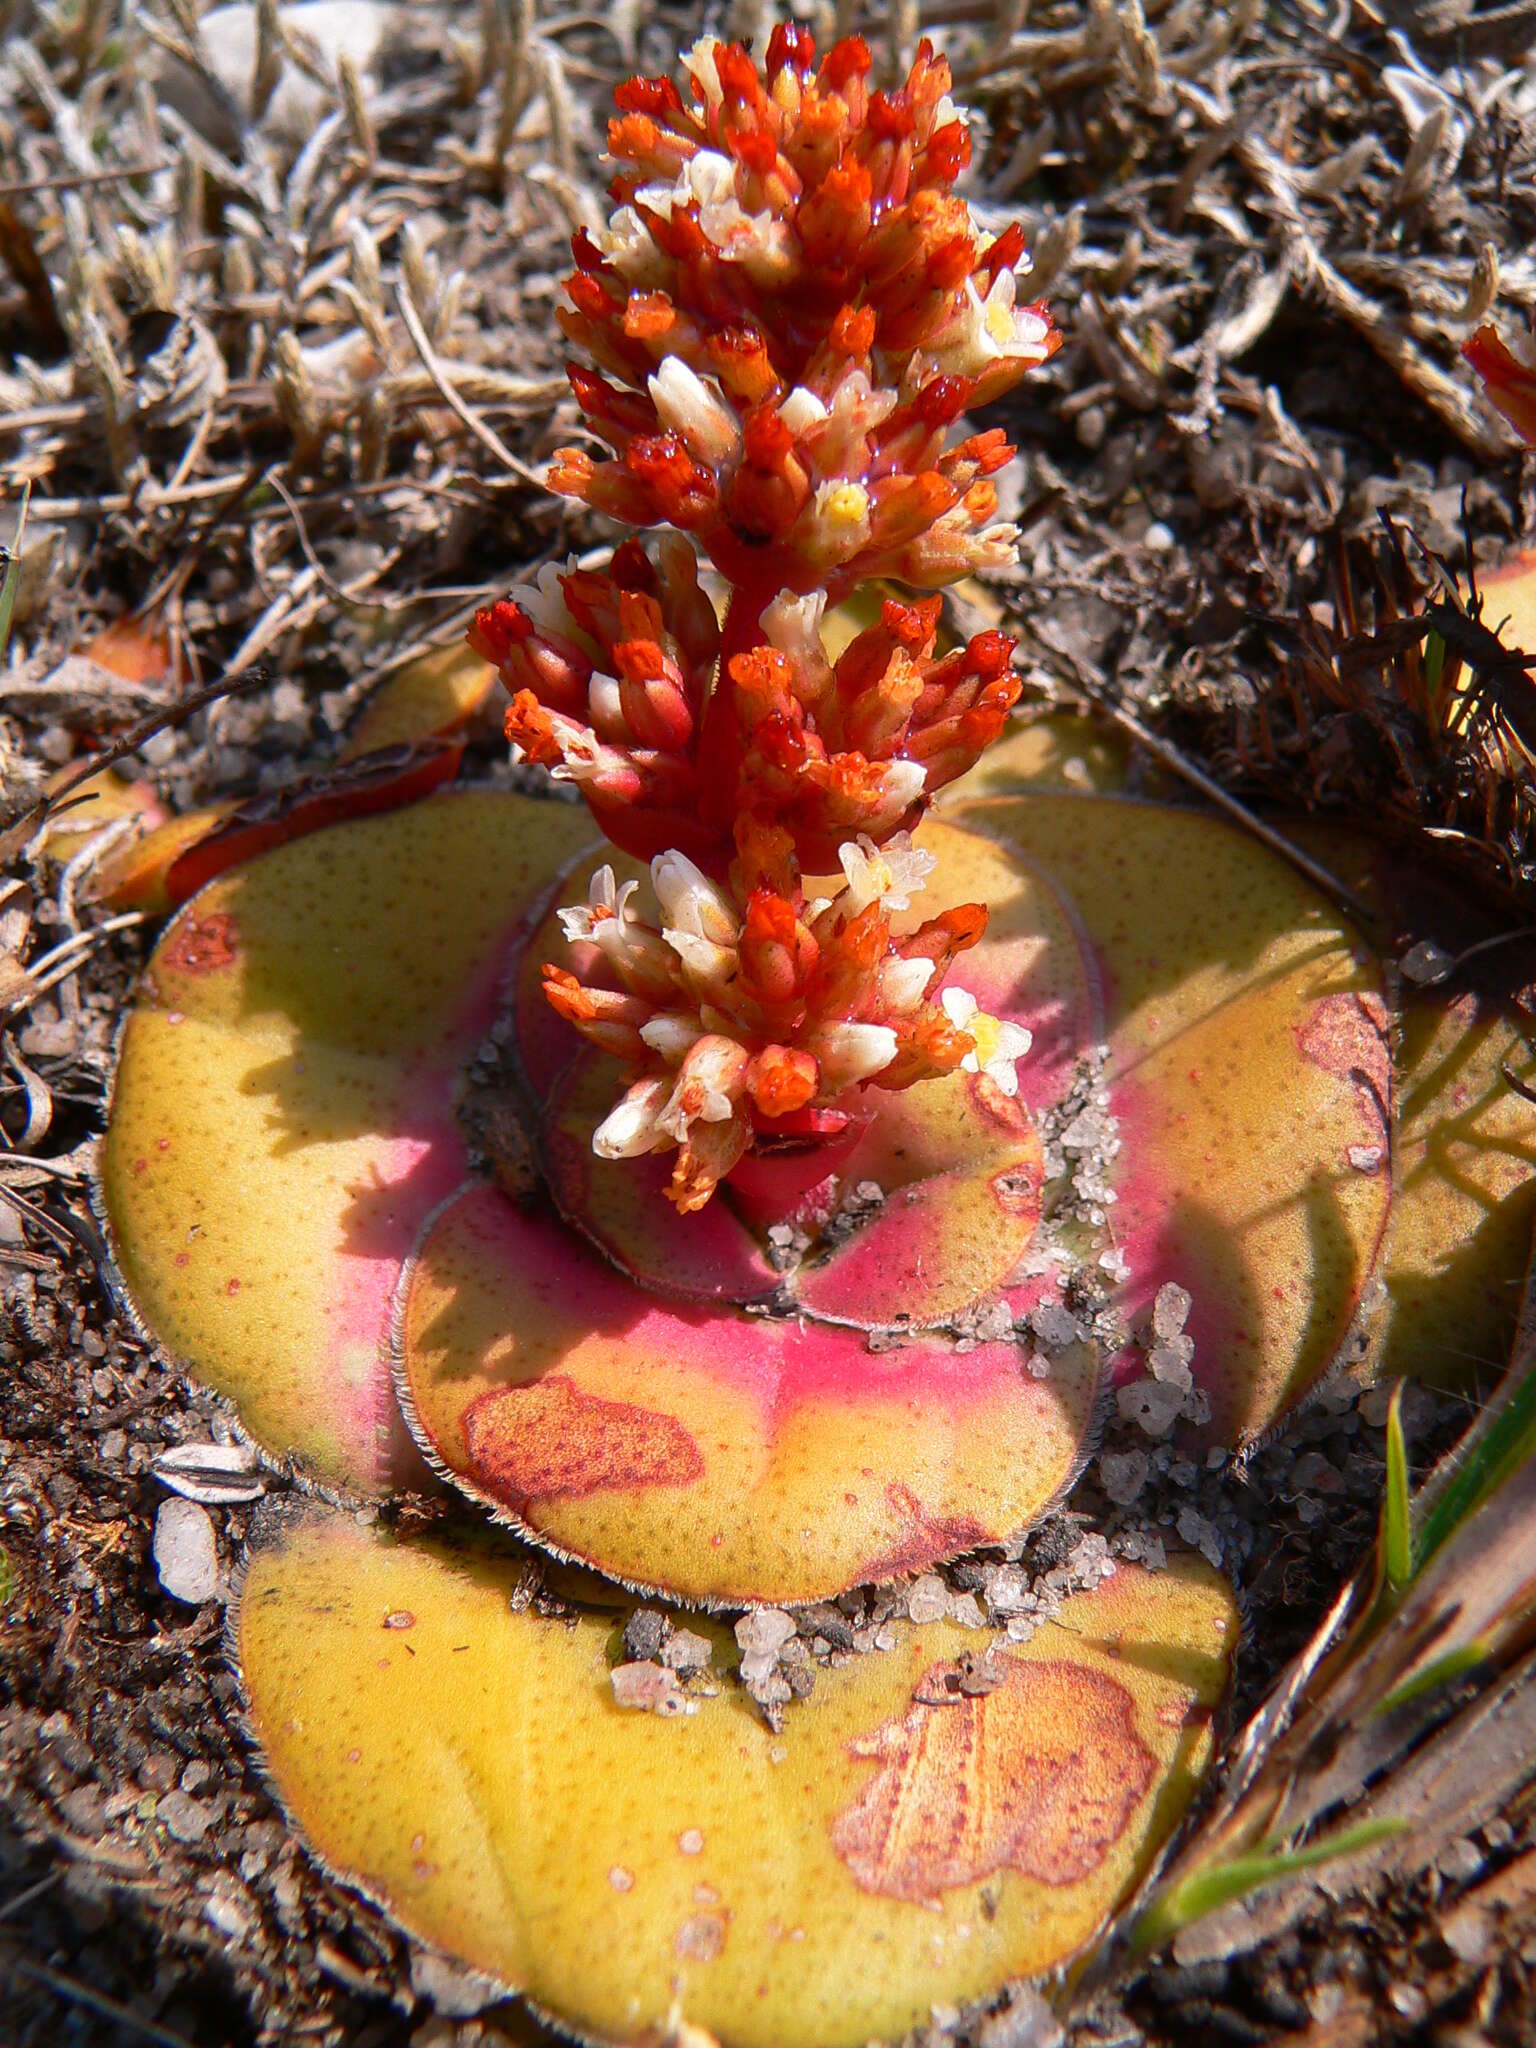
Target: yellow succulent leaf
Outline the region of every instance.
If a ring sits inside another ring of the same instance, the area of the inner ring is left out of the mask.
[[[1210,815],[1116,798],[1040,794],[1023,800],[985,799],[964,809],[961,822],[1005,840],[1069,901],[1102,978],[1110,1055],[1104,1076],[1120,1126],[1115,1205],[1108,1218],[1131,1269],[1124,1305],[1134,1314],[1168,1280],[1189,1289],[1196,1375],[1210,1398],[1213,1431],[1226,1443],[1251,1440],[1338,1359],[1375,1272],[1391,1199],[1391,1066],[1380,970],[1355,933],[1322,895],[1255,839]],[[945,887],[964,888],[953,861]]]
[[[521,1555],[495,1540],[398,1537],[332,1514],[310,1518],[249,1561],[234,1632],[254,1729],[279,1797],[326,1863],[373,1895],[411,1931],[504,1981],[583,2037],[627,2042],[672,2017],[706,2029],[728,2048],[859,2048],[925,2021],[933,2003],[962,2003],[1066,1960],[1092,1937],[1184,1810],[1210,1754],[1209,1712],[1222,1691],[1238,1624],[1230,1591],[1201,1561],[1181,1557],[1156,1576],[1126,1564],[1021,1645],[996,1645],[997,1687],[979,1696],[960,1691],[961,1663],[992,1639],[950,1623],[897,1629],[896,1647],[817,1672],[814,1694],[773,1734],[730,1682],[671,1717],[620,1709],[609,1682],[619,1599],[563,1617],[511,1609]],[[717,1670],[735,1660],[728,1635],[712,1628]]]
[[[1526,548],[1492,568],[1479,568],[1477,581],[1484,602],[1483,621],[1510,648],[1536,653],[1536,550]]]
[[[88,881],[88,897],[115,910],[138,909],[152,916],[166,914],[173,906],[166,882],[176,859],[216,830],[238,808],[234,799],[169,817],[137,838],[113,848],[95,868]]]
[[[390,1293],[423,1216],[461,1181],[467,1164],[453,1109],[460,1071],[494,1017],[498,975],[529,907],[591,830],[582,814],[564,806],[467,793],[316,833],[218,878],[171,920],[152,957],[126,1028],[102,1164],[104,1207],[122,1279],[139,1314],[166,1350],[235,1401],[246,1425],[269,1452],[301,1455],[322,1478],[371,1488],[425,1476],[396,1413],[381,1352]]]
[[[490,701],[497,686],[496,670],[465,644],[459,643],[423,654],[387,676],[368,698],[340,754],[347,761],[384,748],[451,733],[465,725]]]
[[[1112,794],[1124,789],[1131,760],[1131,747],[1117,734],[1110,734],[1086,716],[1055,712],[1044,716],[1016,716],[996,743],[987,749],[975,766],[949,788],[945,806],[983,796],[1011,794],[1036,789],[1066,792]]]
[[[399,1390],[423,1442],[460,1485],[562,1552],[623,1580],[699,1601],[808,1601],[1004,1538],[1042,1513],[1074,1477],[1094,1414],[1098,1361],[1085,1346],[1063,1355],[1047,1380],[1028,1374],[1011,1340],[961,1350],[937,1337],[874,1353],[860,1331],[670,1301],[639,1290],[553,1217],[521,1210],[493,1189],[472,1187],[433,1221],[407,1275],[397,1324]]]

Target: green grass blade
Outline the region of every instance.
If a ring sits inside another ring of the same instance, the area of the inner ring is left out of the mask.
[[[1404,1679],[1371,1708],[1373,1716],[1384,1716],[1439,1686],[1480,1667],[1489,1661],[1493,1653],[1491,1645],[1482,1639],[1476,1638],[1444,1653]]]
[[[1196,1871],[1165,1894],[1155,1897],[1132,1931],[1131,1944],[1134,1954],[1145,1954],[1167,1942],[1193,1922],[1272,1881],[1351,1855],[1380,1841],[1407,1831],[1409,1823],[1399,1818],[1368,1819],[1342,1829],[1316,1843],[1295,1851],[1260,1850],[1233,1858],[1213,1868]]]
[[[1401,1413],[1403,1388],[1400,1384],[1394,1393],[1388,1411],[1385,1442],[1386,1482],[1382,1509],[1381,1538],[1386,1583],[1393,1593],[1401,1595],[1412,1581],[1414,1566],[1414,1551],[1411,1522],[1408,1463]]]
[[[1536,1452],[1536,1373],[1528,1359],[1523,1371],[1511,1374],[1470,1430],[1441,1476],[1421,1492],[1413,1547],[1415,1567],[1419,1571],[1465,1520]]]
[[[22,548],[31,488],[29,481],[23,485],[21,504],[14,541],[9,551],[4,581],[0,586],[0,660],[4,657],[8,645],[17,589],[19,585]]]

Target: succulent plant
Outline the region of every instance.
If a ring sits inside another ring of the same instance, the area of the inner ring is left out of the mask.
[[[832,615],[875,577],[930,590],[1010,555],[990,478],[1013,450],[962,419],[1050,356],[1056,334],[1016,286],[1021,236],[980,237],[954,187],[970,143],[926,44],[899,91],[873,91],[865,46],[779,27],[760,72],[741,47],[705,41],[669,79],[620,90],[611,227],[577,235],[565,330],[602,368],[571,372],[582,413],[611,455],[560,454],[551,481],[601,514],[669,533],[617,546],[607,567],[550,569],[476,617],[470,644],[509,690],[508,735],[585,805],[400,781],[452,773],[438,740],[479,701],[485,669],[436,671],[387,707],[352,778],[119,871],[112,886],[176,903],[127,1022],[103,1164],[103,1210],[124,1290],[155,1339],[231,1400],[258,1446],[329,1498],[437,1494],[425,1534],[324,1507],[275,1518],[251,1557],[233,1634],[257,1736],[280,1794],[323,1855],[403,1918],[591,2036],[629,2040],[677,2008],[727,2040],[863,2041],[1077,1953],[1166,1838],[1206,1761],[1236,1610],[1214,1572],[1186,1555],[1159,1573],[1101,1554],[1093,1585],[1025,1642],[916,1619],[816,1679],[768,1646],[816,1638],[818,1604],[1015,1538],[1067,1492],[1112,1412],[1122,1428],[1205,1452],[1250,1444],[1356,1350],[1388,1266],[1398,1090],[1383,965],[1329,900],[1258,841],[1209,815],[1061,785],[1028,733],[975,771],[1020,693],[1002,633],[948,644],[937,599],[885,594],[853,633]],[[703,1659],[616,1687],[628,1588],[747,1614],[744,1650],[769,1727],[734,1686],[730,1640],[710,1621]],[[574,1567],[533,1585],[519,1540],[450,1512],[442,1482]]]

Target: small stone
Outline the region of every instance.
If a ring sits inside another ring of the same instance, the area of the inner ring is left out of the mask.
[[[174,1497],[161,1503],[156,1518],[152,1543],[153,1558],[162,1588],[173,1598],[189,1605],[201,1605],[213,1597],[218,1587],[218,1554],[213,1523],[205,1508],[193,1502]]]
[[[1043,1302],[1030,1313],[1029,1324],[1039,1344],[1052,1353],[1057,1353],[1082,1340],[1084,1334],[1081,1324],[1059,1302]]]
[[[192,1442],[171,1446],[156,1457],[152,1467],[157,1480],[170,1491],[187,1499],[212,1505],[248,1503],[262,1497],[266,1484],[259,1475],[257,1454],[250,1445]]]
[[[60,1800],[60,1810],[67,1825],[77,1835],[93,1838],[102,1834],[106,1824],[104,1795],[95,1783],[85,1783],[75,1787]]]
[[[1188,1339],[1176,1338],[1168,1342],[1155,1345],[1148,1355],[1148,1366],[1153,1378],[1164,1385],[1177,1388],[1181,1393],[1192,1385],[1191,1362],[1193,1347]]]
[[[713,1647],[709,1639],[684,1629],[676,1629],[661,1649],[660,1658],[663,1665],[673,1671],[680,1673],[696,1672],[707,1668],[711,1661]]]
[[[1225,1545],[1219,1530],[1191,1506],[1180,1508],[1176,1524],[1179,1536],[1184,1542],[1197,1549],[1215,1567],[1220,1568],[1224,1557]]]
[[[149,1754],[139,1767],[136,1775],[139,1783],[146,1791],[154,1793],[169,1791],[176,1782],[178,1773],[177,1759],[168,1751],[157,1751]]]
[[[1192,1306],[1192,1298],[1189,1292],[1177,1284],[1169,1282],[1160,1287],[1155,1298],[1152,1315],[1152,1327],[1155,1337],[1161,1342],[1168,1343],[1182,1333]]]
[[[1296,1490],[1328,1494],[1338,1494],[1344,1490],[1343,1477],[1330,1460],[1317,1451],[1303,1453],[1297,1460],[1290,1475],[1290,1482]]]
[[[985,1618],[975,1595],[969,1591],[952,1595],[948,1603],[948,1614],[953,1621],[962,1627],[978,1629],[985,1625]]]
[[[1210,1422],[1212,1412],[1209,1397],[1205,1389],[1197,1384],[1191,1387],[1185,1395],[1180,1410],[1181,1417],[1196,1427],[1203,1427]],[[1221,1451],[1220,1456],[1225,1457],[1225,1453]]]
[[[411,1988],[418,1998],[447,2018],[471,2018],[504,1996],[504,1990],[493,1977],[475,1971],[435,1951],[412,1945],[410,1967]]]
[[[1470,1967],[1478,1966],[1488,1960],[1494,1948],[1494,1928],[1490,1915],[1481,1907],[1469,1901],[1457,1907],[1442,1923],[1440,1933],[1447,1946],[1460,1962]]]
[[[244,1899],[231,1891],[221,1889],[211,1893],[203,1904],[203,1916],[209,1925],[228,1940],[241,1940],[247,1938],[251,1931],[256,1917],[251,1905]]]
[[[626,1657],[630,1662],[642,1662],[653,1659],[657,1656],[668,1627],[667,1619],[661,1611],[642,1607],[632,1613],[624,1629],[623,1644]]]
[[[213,1774],[211,1767],[205,1759],[194,1759],[186,1765],[180,1776],[181,1789],[194,1794],[200,1791],[211,1781]]]
[[[189,1845],[200,1841],[215,1818],[215,1808],[211,1803],[199,1800],[179,1789],[174,1789],[159,1798],[156,1809],[156,1817],[176,1840]]]
[[[1103,1453],[1098,1460],[1100,1481],[1107,1498],[1115,1505],[1128,1506],[1138,1498],[1147,1483],[1150,1471],[1150,1462],[1145,1452],[1136,1451],[1124,1454]]]
[[[99,1453],[103,1462],[111,1464],[121,1463],[127,1455],[127,1433],[119,1427],[106,1432],[101,1438],[99,1444]]]
[[[624,1708],[673,1716],[687,1712],[691,1704],[681,1690],[675,1673],[653,1661],[622,1663],[612,1670],[610,1677],[615,1703]]]
[[[774,1655],[796,1632],[794,1619],[781,1609],[760,1608],[748,1611],[735,1625],[736,1642],[745,1655],[763,1653]]]
[[[1030,1598],[1022,1569],[1017,1563],[987,1568],[983,1582],[983,1595],[989,1615],[994,1621],[1028,1611]]]
[[[1359,1400],[1358,1409],[1361,1420],[1371,1427],[1380,1428],[1385,1426],[1392,1399],[1400,1382],[1394,1379],[1372,1385]]]
[[[1395,2011],[1406,2020],[1415,2023],[1423,2019],[1428,2009],[1428,2002],[1425,1994],[1417,1985],[1403,1981],[1390,1986],[1388,1998]]]
[[[1400,970],[1406,979],[1418,986],[1433,986],[1448,978],[1456,965],[1454,956],[1433,942],[1428,940],[1416,943],[1402,957],[1399,963]]]
[[[1485,1860],[1483,1852],[1472,1840],[1464,1836],[1452,1839],[1440,1853],[1436,1860],[1436,1865],[1441,1875],[1451,1882],[1465,1884],[1477,1877],[1483,1869]]]
[[[916,1623],[930,1623],[943,1618],[949,1603],[948,1588],[938,1575],[929,1573],[922,1576],[913,1582],[907,1597],[907,1610],[910,1620]]]
[[[1151,1437],[1165,1436],[1177,1419],[1183,1404],[1183,1389],[1153,1380],[1139,1380],[1120,1387],[1116,1397],[1118,1411],[1123,1418],[1136,1423]]]
[[[1019,1986],[1010,1993],[1008,2003],[985,2020],[976,2034],[977,2048],[1059,2048],[1065,2039],[1063,2028],[1042,1994],[1031,1987]]]

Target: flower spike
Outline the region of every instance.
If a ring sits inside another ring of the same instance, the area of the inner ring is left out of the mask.
[[[562,327],[597,367],[570,366],[575,399],[606,457],[569,447],[553,458],[551,486],[632,527],[669,529],[650,552],[626,540],[603,571],[553,566],[476,616],[469,638],[508,688],[507,734],[523,756],[576,785],[609,840],[650,865],[650,895],[600,869],[587,904],[560,913],[574,963],[545,968],[547,999],[591,1044],[630,1069],[631,1083],[593,1136],[601,1157],[676,1152],[670,1195],[682,1210],[699,1208],[750,1147],[768,1138],[811,1138],[847,1126],[852,1090],[901,1088],[964,1066],[1011,1093],[1023,1041],[942,980],[987,922],[977,904],[897,930],[931,863],[907,838],[933,796],[997,738],[1019,693],[1010,638],[992,631],[941,650],[939,598],[889,599],[835,660],[823,645],[824,609],[875,576],[927,590],[1015,556],[992,479],[1015,453],[1000,430],[971,431],[966,416],[1047,360],[1060,341],[1047,312],[1019,289],[1023,234],[981,235],[955,185],[971,154],[946,62],[924,41],[903,86],[874,91],[868,46],[846,37],[820,57],[807,29],[776,27],[760,70],[742,46],[704,38],[684,57],[685,82],[639,77],[620,87],[609,132],[614,213],[604,230],[576,233]],[[723,616],[702,587],[701,560],[729,587]]]

